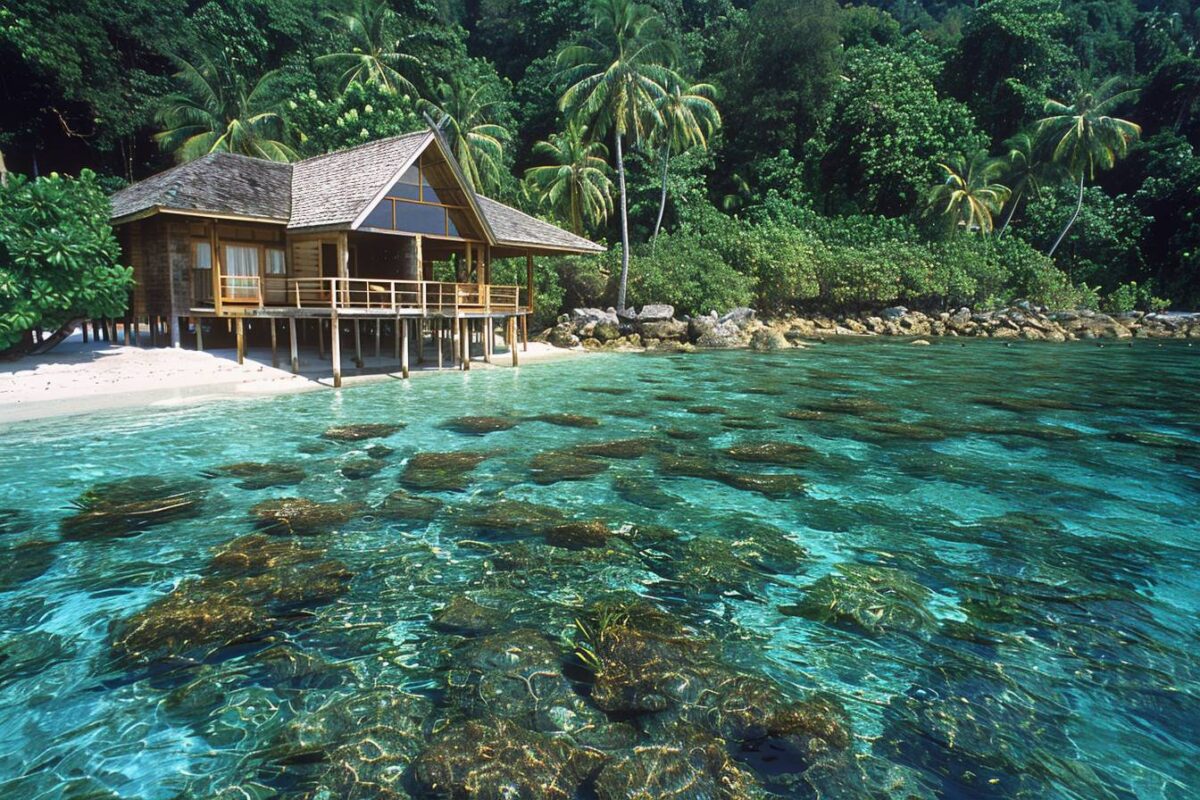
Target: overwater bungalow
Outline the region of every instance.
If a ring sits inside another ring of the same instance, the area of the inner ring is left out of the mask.
[[[444,345],[450,362],[469,369],[471,340],[479,339],[485,357],[492,355],[494,325],[502,321],[515,364],[518,338],[528,344],[528,318],[535,306],[534,277],[537,255],[599,253],[603,247],[473,191],[439,131],[427,129],[292,163],[281,163],[217,151],[131,185],[113,194],[111,221],[136,281],[129,312],[133,319],[166,320],[172,343],[179,346],[185,319],[195,328],[197,348],[203,349],[203,320],[223,320],[236,331],[238,360],[244,359],[246,320],[267,320],[274,348],[279,321],[287,320],[293,372],[298,370],[298,336],[315,337],[322,357],[328,344],[335,386],[341,386],[341,322],[352,321],[356,360],[362,364],[360,323],[372,320],[378,348],[380,322],[391,321],[397,358],[406,376],[412,339],[418,351],[428,339],[436,346],[440,362]],[[492,280],[493,260],[514,257],[525,258],[525,285],[495,284]],[[441,274],[454,280],[435,280],[435,264],[442,263]]]

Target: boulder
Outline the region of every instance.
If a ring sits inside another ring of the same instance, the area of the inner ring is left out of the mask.
[[[895,306],[884,309],[880,315],[884,320],[891,321],[898,321],[908,313],[908,309],[902,306]]]
[[[645,321],[639,317],[638,327],[640,335],[645,339],[654,339],[678,341],[683,341],[687,339],[688,331],[688,324],[671,318]]]
[[[619,323],[615,311],[596,308],[574,308],[569,315],[569,323],[577,329],[589,325],[609,323],[615,326]]]
[[[730,310],[717,320],[721,323],[727,323],[731,322],[740,325],[742,325],[754,319],[756,312],[752,309],[745,307],[739,307]]]
[[[592,332],[593,337],[602,342],[608,342],[618,339],[621,335],[619,327],[615,319],[611,322],[607,321],[596,323]]]
[[[721,321],[713,316],[693,318],[689,324],[689,336],[698,347],[717,349],[727,349],[744,347],[748,344],[749,338],[744,328],[734,321]]]
[[[791,349],[792,345],[783,334],[774,329],[764,328],[754,332],[750,342],[751,349],[761,352],[767,352],[787,349]]]
[[[637,319],[642,322],[649,321],[658,321],[673,320],[675,308],[667,304],[646,304],[637,315]]]
[[[551,329],[547,337],[547,341],[554,346],[564,348],[573,348],[579,345],[580,341],[573,331],[569,324],[560,323]]]

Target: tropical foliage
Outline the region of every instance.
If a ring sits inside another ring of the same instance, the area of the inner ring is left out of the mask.
[[[668,298],[697,312],[749,297],[762,309],[833,305],[987,303],[1022,296],[1058,303],[1102,302],[1115,309],[1165,296],[1178,306],[1200,306],[1200,11],[1184,0],[1137,4],[1122,0],[892,0],[852,5],[826,0],[486,0],[466,4],[412,0],[201,0],[197,2],[8,0],[0,6],[0,68],[6,90],[0,147],[10,168],[25,175],[92,170],[129,181],[219,148],[281,160],[314,155],[438,123],[477,188],[611,247],[603,257],[548,259],[547,302],[625,304]]]
[[[128,291],[132,284],[132,271],[119,263],[120,251],[112,229],[108,226],[109,203],[93,172],[85,170],[75,179],[53,173],[31,181],[20,175],[9,175],[0,182],[0,352],[28,349],[33,343],[30,333],[35,329],[53,331],[79,318],[97,318],[124,313]]]

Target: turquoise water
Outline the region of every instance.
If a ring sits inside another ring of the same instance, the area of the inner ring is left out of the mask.
[[[754,785],[781,797],[1189,798],[1200,781],[1200,503],[1200,347],[942,344],[834,343],[786,354],[606,355],[510,370],[451,373],[339,391],[13,424],[0,437],[0,796],[7,798],[411,797],[635,797],[754,797]],[[83,519],[72,504],[93,486],[141,476],[125,493],[151,501],[137,515]],[[252,506],[282,496],[339,504],[314,525],[258,529]],[[405,465],[415,453],[478,452],[458,491],[435,488]],[[391,435],[351,443],[322,438],[331,425],[407,423]],[[505,418],[496,431],[472,436],[445,423],[470,414]],[[234,477],[215,469],[242,461],[302,468]],[[822,717],[824,733],[779,722],[789,708]],[[594,427],[569,427],[532,418],[562,412],[595,418]],[[230,548],[271,554],[265,561],[213,555]],[[602,520],[582,540],[564,520]],[[587,452],[570,448],[618,440],[638,441]],[[635,687],[619,683],[623,667],[645,678]]]

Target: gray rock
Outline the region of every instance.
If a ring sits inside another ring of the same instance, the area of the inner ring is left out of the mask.
[[[681,341],[688,339],[688,324],[681,321],[668,318],[664,320],[656,320],[644,321],[639,319],[638,331],[645,340],[651,338]]]
[[[761,328],[755,332],[751,338],[750,347],[754,350],[761,352],[766,352],[786,349],[790,349],[792,345],[783,334],[776,330],[768,328]]]
[[[674,310],[673,306],[665,304],[646,304],[637,315],[638,321],[660,321],[671,320],[674,316]]]
[[[739,307],[730,310],[725,314],[719,317],[719,322],[724,323],[731,322],[740,325],[754,319],[756,313],[753,309],[745,307]]]
[[[689,325],[689,334],[691,338],[698,347],[714,349],[729,349],[746,347],[750,339],[745,330],[733,321],[719,321],[711,317],[694,318]]]
[[[881,313],[882,318],[889,321],[895,321],[905,316],[908,312],[907,308],[900,306],[885,308]]]
[[[577,328],[591,324],[610,323],[614,325],[618,325],[618,320],[615,311],[607,310],[603,310],[596,308],[574,308],[570,314],[570,322]]]

